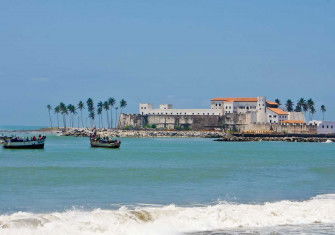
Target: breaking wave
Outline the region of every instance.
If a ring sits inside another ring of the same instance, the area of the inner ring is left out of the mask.
[[[12,235],[21,234],[32,234],[36,235],[49,234],[79,234],[83,235],[98,234],[115,234],[119,235],[136,234],[150,235],[153,234],[178,234],[190,232],[218,230],[236,228],[256,228],[282,225],[327,224],[335,223],[335,194],[328,194],[324,195],[320,195],[305,201],[283,201],[260,204],[233,204],[226,202],[222,202],[215,205],[188,207],[181,207],[173,205],[163,206],[158,207],[154,206],[141,206],[131,209],[126,207],[122,207],[117,210],[107,210],[97,209],[90,211],[73,210],[62,212],[57,212],[41,214],[35,213],[19,212],[8,215],[0,215],[0,234]]]

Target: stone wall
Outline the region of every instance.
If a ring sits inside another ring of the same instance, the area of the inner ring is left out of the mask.
[[[254,133],[292,133],[315,134],[317,133],[317,125],[295,124],[271,124],[269,123],[261,124],[253,122],[255,118],[253,113],[237,114],[231,113],[223,116],[215,115],[209,115],[205,116],[201,115],[151,115],[129,114],[121,114],[118,128],[123,129],[129,128],[136,129],[142,129],[150,126],[155,125],[157,129],[173,130],[174,129],[209,130],[213,130],[218,129],[226,131]]]
[[[209,130],[213,129],[236,130],[240,130],[239,126],[246,124],[247,118],[247,114],[227,114],[223,116],[215,115],[150,115],[128,114],[122,114],[120,118],[119,125],[118,127],[122,129],[127,128],[131,128],[140,129],[154,124],[158,129],[183,129],[202,130],[206,129]]]
[[[302,112],[289,112],[288,119],[289,120],[300,120],[305,121],[305,114]]]
[[[267,123],[269,124],[252,124],[244,125],[240,130],[241,132],[254,133],[285,133],[294,134],[292,133],[298,134],[296,133],[303,134],[316,134],[317,132],[317,128],[315,125],[299,124],[273,124]]]

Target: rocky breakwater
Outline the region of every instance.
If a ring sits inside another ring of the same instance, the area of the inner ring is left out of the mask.
[[[187,131],[155,130],[130,130],[108,129],[96,129],[97,135],[101,136],[130,137],[140,137],[144,138],[151,137],[187,137],[208,138],[220,138],[226,135],[224,132],[218,131]],[[76,136],[81,137],[79,136],[85,137],[89,136],[93,134],[93,129],[83,128],[69,128],[62,131],[62,136]]]
[[[230,142],[247,142],[266,141],[276,141],[295,142],[326,142],[328,143],[335,142],[335,138],[314,137],[268,137],[270,136],[264,137],[250,137],[237,136],[227,135],[223,137],[218,139],[215,139],[215,141]]]

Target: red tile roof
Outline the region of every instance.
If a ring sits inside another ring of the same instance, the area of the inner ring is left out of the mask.
[[[219,98],[214,98],[210,100],[213,101],[217,101],[234,102],[257,102],[258,100],[257,98],[253,97],[240,97],[234,98],[230,97],[226,98],[222,98],[218,97]],[[268,104],[273,105],[278,105],[278,103],[271,101],[266,101]]]
[[[218,101],[233,102],[257,102],[257,98],[214,98],[210,100],[214,101]]]
[[[306,122],[302,120],[286,120],[281,122],[282,123],[288,123],[299,124],[303,124]]]
[[[268,109],[277,114],[282,115],[288,115],[288,112],[285,111],[279,108],[268,108]]]

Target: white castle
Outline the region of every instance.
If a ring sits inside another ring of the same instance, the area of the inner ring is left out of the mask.
[[[215,115],[220,116],[232,114],[248,114],[250,117],[250,122],[255,123],[305,123],[305,118],[303,112],[288,112],[280,108],[278,103],[272,101],[266,100],[266,97],[262,96],[251,98],[240,97],[234,98],[215,98],[211,99],[210,105],[210,109],[174,109],[172,104],[161,104],[158,108],[154,108],[152,104],[148,103],[141,103],[139,106],[139,113],[142,115],[184,115],[188,116],[201,115],[203,116],[208,115]]]

